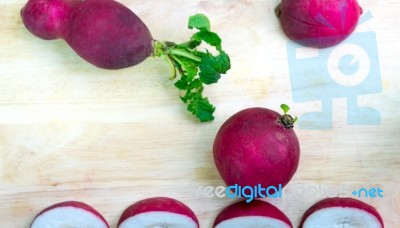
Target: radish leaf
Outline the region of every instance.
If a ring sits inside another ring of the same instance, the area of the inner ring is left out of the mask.
[[[191,29],[196,28],[201,31],[210,31],[210,22],[208,18],[205,15],[201,14],[198,14],[191,16],[189,19],[188,27]]]
[[[192,36],[192,40],[200,43],[203,41],[210,45],[216,47],[218,51],[219,50],[221,49],[221,38],[215,33],[207,31],[201,31],[196,33]]]
[[[182,91],[180,98],[183,102],[187,104],[187,110],[189,111],[202,122],[212,121],[214,118],[213,114],[215,108],[203,94],[204,86],[215,83],[221,78],[221,74],[226,74],[231,67],[229,55],[223,51],[221,38],[215,33],[210,30],[210,24],[208,19],[205,15],[197,14],[189,18],[189,29],[195,28],[199,31],[194,34],[188,42],[180,44],[176,44],[171,42],[163,42],[155,41],[154,48],[154,56],[166,56],[166,58],[172,68],[173,76],[170,80],[174,80],[179,76],[175,83],[175,87]],[[217,54],[215,56],[207,50],[203,51],[196,48],[203,42],[216,49]]]

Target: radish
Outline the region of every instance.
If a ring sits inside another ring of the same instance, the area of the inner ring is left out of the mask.
[[[218,228],[249,228],[260,227],[283,228],[291,228],[293,227],[289,219],[284,213],[274,206],[266,202],[258,200],[256,200],[250,203],[243,201],[236,203],[227,207],[221,211],[215,220],[213,227]]]
[[[118,228],[145,228],[149,227],[160,228],[198,228],[199,224],[197,218],[191,209],[181,202],[171,198],[163,197],[156,197],[154,198],[148,198],[135,203],[127,208],[122,214],[118,223]]]
[[[216,83],[230,68],[230,60],[228,55],[223,51],[221,38],[215,33],[210,30],[210,23],[206,15],[198,14],[189,17],[188,28],[198,30],[188,42],[179,44],[154,40],[148,28],[140,18],[128,8],[120,3],[111,0],[30,0],[21,11],[21,17],[26,28],[33,34],[43,39],[50,40],[61,38],[65,40],[72,49],[86,61],[98,67],[106,69],[119,69],[137,65],[151,56],[164,58],[170,66],[172,73],[170,79],[175,81],[175,85],[182,93],[181,100],[188,105],[187,109],[202,122],[214,120],[213,114],[215,108],[202,93],[205,85]],[[216,49],[219,55],[214,55],[208,51],[196,50],[203,41]]]
[[[335,198],[327,198],[315,204],[307,210],[302,219],[300,228],[321,228],[319,227],[330,228],[342,227],[351,228],[384,228],[383,220],[375,208],[361,201],[350,198],[341,198],[337,197]]]
[[[93,208],[85,203],[73,201],[68,201],[53,205],[45,209],[36,216],[31,225],[31,228],[48,228],[77,227],[104,228],[110,228],[103,216]]]
[[[291,39],[303,45],[319,48],[323,48],[333,46],[339,43],[348,37],[355,29],[360,16],[362,14],[362,10],[356,0],[282,0],[276,9],[276,13],[279,18],[284,33]]]
[[[222,125],[217,134],[215,139],[213,148],[214,160],[219,173],[224,181],[229,186],[238,185],[242,187],[247,186],[258,186],[267,187],[272,186],[276,187],[280,185],[285,186],[293,176],[298,166],[300,154],[300,149],[299,142],[293,129],[293,124],[297,119],[287,114],[290,108],[286,105],[280,105],[286,114],[281,115],[275,111],[264,108],[251,108],[240,111],[231,117]]]

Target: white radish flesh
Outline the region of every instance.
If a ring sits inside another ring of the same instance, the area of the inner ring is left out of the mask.
[[[131,217],[127,219],[119,225],[119,228],[197,228],[198,226],[194,220],[186,216],[174,213],[166,212],[144,212],[146,213],[141,213]]]
[[[302,228],[322,228],[320,227],[329,228],[382,228],[380,221],[373,215],[363,210],[347,207],[349,208],[337,207],[332,207],[319,210],[310,215],[305,221]]]
[[[30,228],[108,228],[108,225],[101,219],[95,215],[93,213],[83,209],[71,206],[64,206],[60,207],[54,208],[44,212],[35,218]]]
[[[270,218],[262,216],[246,216],[244,217],[239,217],[227,220],[222,222],[218,224],[215,228],[256,228],[254,227],[261,228],[292,228],[288,224],[280,220],[272,218]]]

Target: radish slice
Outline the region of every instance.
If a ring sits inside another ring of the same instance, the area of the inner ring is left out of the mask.
[[[110,228],[103,216],[93,208],[90,206],[81,202],[72,201],[68,201],[53,205],[45,209],[36,216],[31,225],[31,228],[64,228],[68,227],[75,228]]]
[[[277,228],[292,228],[292,224],[286,215],[274,206],[266,202],[258,200],[257,200],[247,203],[244,201],[239,202],[229,206],[222,210],[217,217],[214,223],[214,228],[252,228],[256,227]]]
[[[325,199],[317,203],[307,210],[303,217],[300,227],[307,228],[317,228],[321,227],[328,228],[335,228],[339,227],[350,228],[384,228],[383,221],[376,209],[366,203],[350,198],[331,198]]]
[[[156,197],[139,201],[126,209],[121,216],[118,224],[118,228],[188,228],[198,228],[199,224],[197,218],[191,209],[181,202],[174,199],[163,197]]]

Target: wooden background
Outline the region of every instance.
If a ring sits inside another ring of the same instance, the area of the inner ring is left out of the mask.
[[[45,207],[64,200],[79,200],[94,206],[115,227],[120,214],[130,204],[145,197],[162,196],[175,197],[190,206],[198,216],[202,227],[210,227],[217,213],[232,201],[225,198],[206,197],[196,191],[202,186],[216,186],[223,185],[212,160],[212,143],[218,128],[232,114],[247,107],[260,106],[278,110],[281,103],[288,103],[296,115],[320,109],[321,102],[293,103],[286,49],[287,39],[282,33],[274,13],[278,0],[168,1],[120,0],[142,18],[157,39],[183,42],[192,34],[186,27],[188,16],[199,12],[207,14],[212,22],[212,26],[223,38],[223,45],[232,58],[232,70],[216,85],[207,87],[206,93],[217,108],[215,121],[208,124],[200,124],[188,114],[178,98],[178,92],[168,79],[169,69],[162,60],[150,58],[139,66],[117,71],[100,70],[83,61],[62,40],[46,42],[31,35],[23,26],[19,13],[26,0],[0,0],[0,227],[13,228],[28,227],[35,214]],[[317,200],[330,196],[349,196],[353,190],[362,187],[381,187],[384,191],[384,198],[364,199],[380,211],[388,228],[400,227],[400,112],[399,73],[400,2],[394,1],[363,0],[359,3],[375,17],[358,28],[357,31],[374,31],[377,37],[383,89],[380,93],[358,97],[359,104],[379,110],[382,116],[382,124],[373,126],[350,126],[346,124],[346,98],[333,101],[333,129],[323,131],[295,129],[300,140],[302,150],[300,166],[291,183],[286,187],[283,199],[271,201],[287,214],[296,226],[305,210]]]

